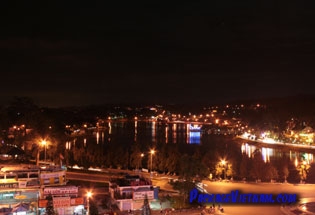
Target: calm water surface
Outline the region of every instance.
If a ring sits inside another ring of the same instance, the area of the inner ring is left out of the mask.
[[[74,147],[86,147],[89,145],[102,145],[106,147],[110,145],[124,146],[138,143],[139,145],[146,146],[149,148],[158,144],[199,145],[203,145],[212,144],[213,140],[219,135],[224,137],[224,134],[211,134],[201,127],[201,129],[195,128],[191,128],[190,124],[182,123],[163,123],[148,121],[126,121],[124,122],[108,122],[107,128],[98,131],[94,131],[89,135],[74,137],[69,141],[66,142],[66,148],[71,150]],[[262,157],[265,162],[285,156],[289,157],[291,161],[296,163],[303,159],[310,163],[314,162],[314,156],[315,152],[310,150],[296,149],[292,149],[284,147],[275,147],[270,145],[270,147],[261,146],[248,142],[245,140],[230,140],[229,144],[234,144],[237,148],[240,154],[246,153],[250,158],[256,150],[260,150],[262,154]],[[220,150],[213,146],[212,150]]]

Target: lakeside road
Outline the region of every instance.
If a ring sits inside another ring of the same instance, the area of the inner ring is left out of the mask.
[[[276,203],[277,204],[222,204],[224,210],[224,214],[229,215],[249,215],[256,214],[260,215],[271,214],[279,215],[283,214],[292,215],[302,213],[299,207],[302,203],[315,201],[315,196],[314,192],[315,188],[315,184],[300,184],[278,183],[255,183],[233,182],[213,182],[206,180],[202,181],[205,190],[210,194],[228,194],[235,190],[239,190],[243,194],[250,193],[273,194],[297,194],[298,198],[298,202],[294,204],[289,205]],[[170,195],[179,195],[172,188],[168,182],[167,177],[153,177],[153,184],[160,187],[161,190],[168,191]],[[185,213],[176,211],[176,214],[189,214],[189,212]],[[222,212],[216,211],[215,214],[223,214]],[[305,210],[303,214],[308,214]],[[295,213],[291,211],[297,211]],[[315,214],[315,213],[308,213],[311,214]]]
[[[284,207],[280,204],[262,204],[258,205],[250,204],[222,204],[224,209],[224,213],[217,211],[213,214],[240,215],[246,215],[259,214],[257,215],[272,214],[280,215],[282,214],[293,215],[298,213],[291,212],[296,210],[301,203],[313,201],[314,197],[315,184],[301,184],[279,183],[262,183],[226,182],[224,181],[218,182],[203,180],[202,183],[205,190],[211,194],[228,194],[235,190],[238,190],[242,193],[257,193],[270,194],[268,193],[277,194],[283,193],[292,194],[298,194],[299,203]],[[67,179],[106,183],[112,177],[109,171],[108,173],[100,174],[74,172],[67,172]],[[155,175],[151,178],[153,186],[159,186],[161,193],[172,195],[179,195],[179,193],[174,191],[168,180],[178,178],[175,176],[159,175]],[[176,210],[168,214],[195,215],[200,215],[202,210],[200,209],[196,209],[192,210],[181,210],[183,211]],[[151,176],[147,173],[141,173],[142,176],[149,178]],[[160,210],[153,210],[153,214],[160,214]],[[130,173],[136,173],[133,171],[127,171]]]

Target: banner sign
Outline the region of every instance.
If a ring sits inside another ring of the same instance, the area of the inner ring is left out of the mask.
[[[38,207],[41,208],[46,208],[47,206],[47,204],[48,200],[44,199],[40,199],[38,202]]]
[[[144,191],[142,192],[134,192],[133,195],[133,200],[141,200],[145,199],[146,194],[148,199],[153,199],[154,197],[154,191]]]
[[[83,205],[84,204],[84,200],[83,197],[79,197],[77,198],[71,198],[71,205],[74,206],[79,205]]]
[[[48,187],[44,188],[43,194],[45,195],[49,195],[49,194],[53,195],[57,195],[74,194],[78,194],[78,187],[73,186],[69,186],[67,187]]]
[[[84,205],[84,201],[83,197],[80,197],[76,198],[71,198],[70,200],[70,204],[71,206]],[[49,201],[45,199],[40,199],[38,202],[39,208],[45,208],[47,207],[47,203]]]
[[[54,208],[59,208],[70,207],[71,203],[70,205],[71,200],[70,202],[70,197],[53,197],[53,202]]]
[[[40,176],[41,179],[58,178],[61,176],[65,176],[66,172],[65,174],[65,171],[61,171],[59,172],[45,173],[41,173]]]
[[[13,182],[15,183],[0,183],[0,188],[18,188],[19,185],[18,182]]]

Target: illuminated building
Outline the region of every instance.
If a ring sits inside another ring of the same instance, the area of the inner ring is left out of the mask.
[[[137,175],[135,176],[127,176],[123,179],[118,179],[115,181],[111,181],[109,185],[109,189],[111,197],[115,200],[116,204],[121,211],[136,210],[140,209],[143,205],[145,197],[151,202],[158,198],[158,187],[153,187],[151,181],[147,180],[148,179],[141,178]]]
[[[40,214],[44,214],[47,203],[46,198],[48,194],[52,196],[54,208],[58,213],[59,215],[73,213],[79,210],[82,214],[84,210],[84,203],[83,198],[78,196],[78,187],[72,186],[65,186],[66,182],[66,169],[59,166],[49,166],[41,167],[34,165],[25,164],[15,165],[9,165],[7,164],[1,168],[0,175],[0,214],[27,215]]]

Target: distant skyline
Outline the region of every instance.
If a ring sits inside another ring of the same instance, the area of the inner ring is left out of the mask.
[[[3,4],[0,11],[3,15],[0,39],[0,65],[2,76],[0,80],[0,104],[6,103],[15,96],[25,96],[33,98],[39,105],[53,107],[79,105],[120,103],[152,103],[167,104],[228,102],[240,99],[250,99],[296,95],[301,94],[315,94],[314,79],[315,40],[314,7],[312,1],[296,2],[280,1],[244,2],[240,4],[233,1],[198,2],[173,4],[153,3],[140,4],[135,3],[123,4],[113,3],[81,4],[60,3],[37,5],[27,3],[17,6]]]

